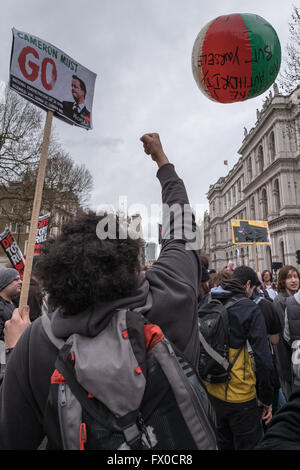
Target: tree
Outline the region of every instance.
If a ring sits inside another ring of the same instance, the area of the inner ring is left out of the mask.
[[[40,155],[42,132],[42,112],[37,109],[37,107],[31,104],[6,87],[5,98],[0,105],[0,183],[5,184],[20,177],[29,165],[39,159]]]
[[[47,194],[57,194],[63,197],[65,203],[71,203],[75,201],[81,205],[85,204],[89,198],[93,183],[91,174],[85,167],[84,165],[76,165],[69,155],[62,151],[58,151],[48,158],[46,171],[45,184],[45,204],[47,200]],[[52,195],[48,200],[53,200]]]
[[[293,5],[291,20],[289,23],[289,42],[286,47],[285,66],[284,71],[280,74],[279,83],[284,93],[290,94],[300,82],[300,8]]]
[[[56,217],[51,219],[51,226],[59,226],[61,221],[58,216],[62,217],[77,213],[89,198],[92,187],[92,177],[89,171],[82,165],[76,165],[70,156],[60,149],[48,157],[42,198],[41,211],[45,213],[50,212]],[[0,195],[0,199],[2,208],[2,213],[10,222],[14,222],[22,224],[29,224],[31,216],[31,210],[34,196],[35,186],[38,168],[38,163],[30,165],[20,179],[9,183],[5,188]]]
[[[0,104],[0,211],[3,219],[20,224],[28,224],[30,220],[38,168],[40,157],[43,134],[42,122],[43,114],[37,108],[11,90],[6,89],[4,102]],[[63,150],[53,129],[51,133],[42,201],[41,211],[60,212],[64,211],[69,214],[81,205],[86,203],[92,188],[92,177],[90,173],[84,166],[75,164],[71,157]]]

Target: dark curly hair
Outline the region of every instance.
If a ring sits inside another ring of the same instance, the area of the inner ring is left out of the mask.
[[[144,243],[141,238],[133,239],[128,236],[125,240],[119,237],[119,217],[115,216],[116,226],[116,239],[109,239],[103,240],[99,239],[96,233],[97,224],[108,214],[98,216],[93,211],[73,219],[63,226],[61,234],[56,238],[50,239],[46,242],[36,268],[44,289],[48,293],[51,306],[63,308],[66,313],[75,314],[100,301],[111,301],[132,295],[138,286],[141,267],[140,256]]]

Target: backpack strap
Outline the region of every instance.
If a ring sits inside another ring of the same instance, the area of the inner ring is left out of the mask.
[[[237,355],[237,356],[231,365],[227,360],[227,359],[222,356],[209,345],[202,334],[200,330],[200,328],[198,328],[199,339],[201,343],[205,350],[209,355],[211,357],[227,371],[231,369],[235,362],[235,361],[240,353],[240,350]],[[226,310],[231,306],[235,304],[246,297],[243,296],[241,297],[233,297],[227,301],[224,305],[226,309]],[[213,299],[210,294],[210,298],[209,301],[213,301],[216,299]],[[228,327],[227,323],[226,327]],[[227,318],[226,321],[227,322]]]
[[[69,349],[69,345],[66,345],[66,351],[62,350],[57,359],[55,365],[59,371],[64,377],[70,389],[83,408],[93,417],[93,419],[101,425],[103,424],[103,419],[107,419],[105,414],[101,410],[88,396],[86,391],[77,380],[72,370],[68,361],[63,360],[63,356],[65,356]],[[115,421],[118,427],[123,434],[125,440],[129,447],[134,450],[143,449],[142,434],[140,423],[139,410],[137,410],[121,417],[115,417]]]
[[[60,350],[63,346],[65,343],[66,342],[62,339],[56,337],[53,333],[51,328],[51,324],[50,319],[47,314],[43,314],[41,317],[42,327],[43,325],[44,330],[48,337],[51,342]]]
[[[233,360],[230,364],[229,369],[229,371],[231,371],[235,364],[243,349],[244,349],[244,344],[238,351]],[[227,400],[227,396],[229,384],[229,381],[230,379],[228,375],[228,380],[226,381],[225,394],[225,400]]]
[[[209,345],[202,334],[199,327],[198,327],[199,339],[205,350],[209,355],[210,356],[227,371],[229,368],[230,364],[227,360],[227,359],[222,356]]]
[[[234,296],[229,299],[230,300],[225,301],[224,305],[226,309],[227,309],[244,299],[247,298],[242,294],[240,295]]]

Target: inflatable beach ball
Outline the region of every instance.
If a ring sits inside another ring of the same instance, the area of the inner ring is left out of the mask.
[[[229,103],[241,101],[256,97],[266,91],[275,80],[279,71],[281,62],[281,46],[276,31],[267,21],[258,15],[246,13],[247,14],[232,14],[217,17],[202,28],[195,41],[192,53],[192,63],[193,75],[200,90],[210,99],[222,103]]]

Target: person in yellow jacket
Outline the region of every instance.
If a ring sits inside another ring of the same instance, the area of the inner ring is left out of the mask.
[[[272,384],[271,380],[273,369],[272,359],[268,343],[266,327],[262,311],[256,303],[249,298],[258,282],[257,276],[254,270],[246,266],[240,266],[235,269],[231,279],[222,281],[219,286],[211,290],[211,297],[219,300],[225,303],[234,296],[242,297],[240,301],[228,307],[229,326],[230,330],[229,339],[229,362],[234,364],[231,370],[229,382],[219,383],[205,383],[216,413],[219,449],[226,450],[232,449],[239,450],[253,449],[263,437],[262,419],[267,425],[272,417]]]

